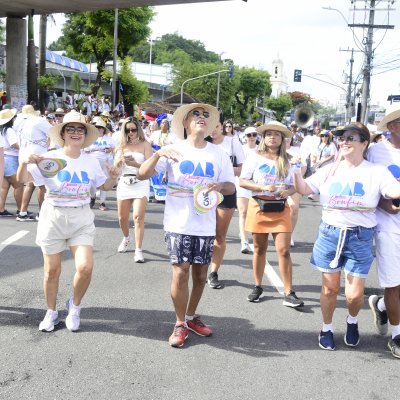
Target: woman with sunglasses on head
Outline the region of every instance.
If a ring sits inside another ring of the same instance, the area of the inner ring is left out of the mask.
[[[365,159],[370,140],[370,133],[365,125],[356,122],[332,132],[338,139],[340,150],[338,161],[318,169],[316,173],[305,179],[296,170],[295,177],[295,188],[302,195],[314,193],[319,194],[322,207],[322,218],[310,261],[312,266],[322,273],[322,284],[320,301],[323,323],[319,338],[319,347],[326,350],[335,350],[335,344],[333,334],[333,316],[340,287],[342,269],[345,274],[345,292],[348,314],[346,322],[347,328],[344,341],[347,346],[354,347],[359,344],[358,314],[363,304],[365,281],[374,258],[372,253],[374,232],[377,224],[375,211],[381,196],[391,198],[400,198],[400,184],[384,166],[372,164]]]
[[[98,131],[99,135],[95,142],[88,147],[84,149],[85,153],[89,154],[98,160],[104,173],[107,175],[108,167],[113,164],[113,160],[115,144],[113,138],[109,134],[110,132],[107,128],[107,126],[103,119],[99,117],[94,117],[92,121]],[[107,191],[100,190],[99,211],[107,211],[109,210],[105,203],[107,195]],[[92,187],[91,192],[91,207],[93,207],[95,203],[96,199],[96,187]]]
[[[252,232],[254,248],[253,261],[253,273],[255,281],[254,290],[248,295],[248,301],[257,303],[263,294],[262,283],[265,267],[269,233],[273,236],[278,257],[279,268],[284,287],[284,294],[283,305],[294,308],[302,307],[305,303],[296,296],[292,286],[292,262],[290,254],[290,241],[292,229],[290,211],[289,207],[285,199],[296,191],[293,186],[293,175],[286,150],[285,138],[291,137],[291,132],[286,126],[276,121],[272,121],[257,128],[257,132],[262,136],[257,153],[254,157],[247,158],[244,164],[240,178],[240,186],[252,191],[253,196],[249,201],[247,216],[245,226],[246,230]]]
[[[248,233],[245,229],[245,222],[247,214],[248,203],[251,196],[251,191],[241,187],[239,182],[239,178],[237,175],[235,182],[237,193],[237,206],[239,217],[239,232],[241,243],[241,253],[248,254],[252,251],[250,246],[248,242]],[[253,156],[257,150],[257,139],[258,135],[257,131],[255,127],[249,127],[244,130],[244,135],[246,142],[242,146],[245,158]]]
[[[218,278],[218,272],[222,263],[226,248],[226,237],[230,222],[236,208],[236,191],[231,195],[225,196],[222,202],[217,206],[216,223],[216,235],[214,243],[214,247],[211,265],[211,271],[208,277],[208,283],[211,288],[216,289],[224,288]],[[245,158],[242,146],[237,137],[232,136],[228,136],[223,133],[222,114],[220,114],[220,121],[210,135],[211,141],[215,145],[220,146],[231,159],[235,178],[240,175],[242,164]]]
[[[120,171],[111,165],[108,171],[108,178],[101,169],[98,160],[82,152],[83,148],[90,146],[98,136],[98,130],[92,125],[86,123],[83,115],[75,111],[71,111],[65,115],[63,123],[52,126],[49,130],[49,138],[61,148],[40,155],[32,154],[21,160],[17,173],[18,182],[34,181],[38,185],[44,185],[46,189],[45,199],[41,208],[37,231],[36,242],[42,249],[44,261],[44,279],[43,284],[45,297],[48,309],[45,317],[39,326],[39,331],[51,332],[59,322],[58,312],[56,307],[62,258],[64,250],[69,247],[75,262],[76,271],[73,282],[73,295],[68,299],[67,304],[68,315],[65,322],[68,330],[77,331],[80,326],[80,320],[81,302],[90,284],[93,267],[93,248],[95,232],[94,214],[90,209],[90,187],[93,185],[103,190],[110,190],[115,184]]]
[[[117,200],[119,224],[124,236],[118,248],[118,252],[126,252],[130,244],[133,240],[129,233],[129,223],[130,211],[133,205],[133,215],[135,234],[135,254],[134,261],[138,263],[143,263],[144,259],[142,250],[142,246],[144,234],[144,218],[150,193],[150,189],[149,180],[138,181],[137,176],[138,170],[142,163],[153,154],[150,143],[146,141],[144,134],[139,122],[135,119],[129,118],[121,125],[121,140],[120,145],[116,148],[115,161],[116,166],[122,168],[122,175],[118,183],[117,190]]]

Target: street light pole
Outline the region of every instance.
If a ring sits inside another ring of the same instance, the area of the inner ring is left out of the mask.
[[[118,8],[115,8],[115,13],[114,30],[114,34],[113,55],[113,63],[112,84],[112,111],[113,111],[116,105],[116,90],[117,62],[117,57],[118,35]]]

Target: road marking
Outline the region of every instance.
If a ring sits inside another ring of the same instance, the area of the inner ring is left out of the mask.
[[[11,236],[7,239],[0,243],[0,252],[6,247],[11,244],[17,241],[22,238],[30,232],[22,229],[21,231],[19,231],[15,234]]]
[[[271,283],[277,290],[281,295],[284,295],[284,286],[279,276],[275,271],[268,261],[267,260],[265,267],[265,274]]]

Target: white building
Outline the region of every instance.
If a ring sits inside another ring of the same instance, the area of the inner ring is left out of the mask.
[[[288,93],[288,83],[287,78],[284,71],[284,66],[283,62],[278,55],[276,59],[272,63],[272,67],[271,76],[270,80],[272,88],[271,97],[277,97],[281,94]]]

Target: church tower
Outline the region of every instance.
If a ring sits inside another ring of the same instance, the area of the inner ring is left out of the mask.
[[[283,62],[278,55],[276,59],[272,63],[272,67],[271,76],[270,80],[272,88],[271,97],[278,97],[280,94],[287,93],[288,89],[288,85],[287,78],[284,72],[283,66]]]

